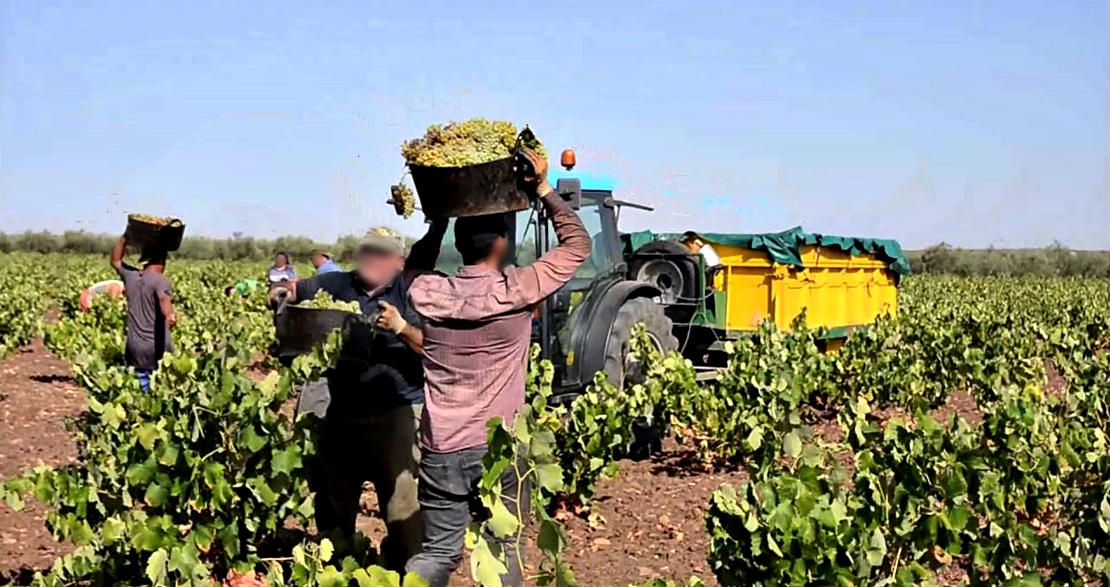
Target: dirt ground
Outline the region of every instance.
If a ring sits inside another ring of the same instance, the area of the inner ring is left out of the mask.
[[[691,466],[687,454],[671,443],[659,458],[645,462],[623,462],[619,477],[601,483],[592,521],[576,518],[568,521],[569,543],[568,557],[581,585],[592,587],[622,587],[656,577],[684,580],[695,573],[715,586],[706,561],[708,538],[702,519],[711,493],[724,482],[742,482],[741,473],[704,473]],[[71,378],[66,364],[53,356],[38,342],[0,364],[0,479],[11,477],[39,464],[58,465],[74,461],[76,449],[65,428],[65,419],[80,414],[86,397]],[[44,508],[30,500],[26,512],[13,512],[0,503],[0,584],[25,584],[35,570],[47,569],[55,557],[65,553],[68,547],[54,541],[44,527]],[[377,542],[383,533],[373,492],[367,491],[359,527]],[[465,560],[452,585],[471,585]]]

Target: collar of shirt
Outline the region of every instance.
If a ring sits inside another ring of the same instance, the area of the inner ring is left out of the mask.
[[[487,265],[483,264],[479,264],[475,265],[465,265],[459,268],[456,274],[459,277],[475,277],[495,274],[496,272]]]

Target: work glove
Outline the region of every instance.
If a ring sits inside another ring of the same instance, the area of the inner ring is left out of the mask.
[[[377,328],[388,331],[395,335],[400,334],[408,324],[406,320],[402,317],[397,308],[384,301],[379,301],[378,304],[381,310],[377,318],[376,323]]]
[[[280,287],[274,287],[267,293],[267,306],[273,310],[277,310],[289,300],[291,293],[288,288]]]
[[[520,188],[532,199],[543,197],[554,191],[553,188],[547,180],[548,166],[547,160],[531,149],[521,148],[519,152],[527,164],[522,166],[520,178]]]

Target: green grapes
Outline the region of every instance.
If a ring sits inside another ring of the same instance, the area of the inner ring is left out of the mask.
[[[423,137],[407,141],[401,147],[402,154],[408,164],[435,167],[459,167],[491,162],[509,157],[516,143],[518,134],[517,128],[509,122],[475,118],[464,122],[451,122],[445,125],[431,125]],[[536,151],[541,157],[547,154],[539,140],[525,141],[524,146]]]
[[[183,225],[179,219],[166,217],[158,217],[134,213],[128,215],[128,220],[131,221],[162,226],[168,226],[175,227]]]
[[[415,196],[412,190],[405,183],[390,186],[391,198],[389,201],[394,207],[398,215],[402,216],[406,219],[410,218],[415,212]]]
[[[361,313],[361,307],[357,301],[345,302],[334,300],[333,296],[322,290],[317,293],[313,299],[303,302],[297,307],[313,309],[324,309],[337,310],[355,313]]]

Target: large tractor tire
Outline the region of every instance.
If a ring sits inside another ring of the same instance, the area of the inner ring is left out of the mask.
[[[673,323],[665,314],[662,306],[648,298],[633,298],[625,302],[618,311],[611,328],[605,351],[605,369],[609,382],[620,389],[627,383],[632,384],[643,381],[644,376],[638,363],[632,355],[631,341],[634,327],[638,324],[643,323],[653,343],[661,353],[678,349],[678,341],[672,331]]]
[[[662,306],[649,298],[634,298],[625,302],[618,311],[611,329],[605,352],[605,370],[609,381],[619,389],[643,381],[646,375],[632,353],[631,342],[634,325],[643,323],[652,342],[661,353],[678,349],[678,341],[672,331],[672,322],[664,313]],[[634,424],[633,434],[634,439],[628,456],[635,460],[642,460],[662,450],[660,436],[651,420]]]

